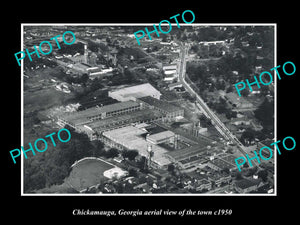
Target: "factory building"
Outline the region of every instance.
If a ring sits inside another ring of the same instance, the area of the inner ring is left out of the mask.
[[[161,112],[165,115],[167,120],[171,120],[177,117],[183,117],[184,115],[184,109],[164,101],[154,98],[150,96],[146,96],[137,99],[137,102],[141,103],[141,107],[144,108],[156,109],[157,110]]]
[[[106,118],[101,120],[93,121],[87,124],[86,125],[96,132],[98,135],[102,134],[102,132],[115,129],[122,127],[127,126],[130,124],[135,124],[153,122],[163,120],[164,116],[161,112],[158,111],[153,109],[153,110],[144,109],[142,110],[134,111],[130,113],[120,115],[113,117]]]
[[[171,162],[164,154],[169,151],[159,146],[149,143],[144,137],[147,133],[146,129],[141,129],[137,126],[130,126],[132,125],[104,132],[103,131],[102,137],[102,141],[107,145],[111,147],[117,148],[120,150],[137,150],[141,156],[145,156],[149,160],[151,161],[150,166],[156,168],[162,168],[166,169]],[[149,155],[149,146],[153,154],[150,160]]]
[[[137,98],[145,97],[146,96],[150,96],[157,99],[160,99],[161,93],[157,90],[150,84],[149,83],[145,83],[145,84],[136,85],[111,91],[108,92],[108,96],[119,101],[123,102],[133,100],[131,101],[136,101]]]
[[[153,144],[159,144],[168,142],[169,143],[174,143],[175,133],[171,132],[173,131],[165,131],[150,135],[149,134],[146,138],[147,141]]]
[[[132,101],[127,101],[129,102],[122,102],[104,106],[100,107],[98,106],[86,109],[86,110],[71,113],[58,116],[58,120],[63,126],[67,124],[75,129],[77,129],[79,125],[84,125],[89,123],[93,121],[100,120],[115,116],[121,115],[132,112],[140,110],[141,108],[140,104]]]

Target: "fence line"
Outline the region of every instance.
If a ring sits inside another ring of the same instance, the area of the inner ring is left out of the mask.
[[[72,168],[82,161],[85,160],[91,159],[92,160],[98,160],[106,163],[114,167],[117,167],[115,165],[100,158],[94,157],[87,157],[83,158],[79,160],[74,162],[71,166],[71,168]]]

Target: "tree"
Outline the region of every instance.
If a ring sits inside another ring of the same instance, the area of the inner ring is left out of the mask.
[[[166,42],[167,40],[167,39],[166,35],[163,35],[162,38],[162,42]]]
[[[111,39],[108,37],[107,36],[106,41],[109,45],[111,43]]]
[[[217,90],[225,90],[225,88],[226,84],[225,84],[224,80],[220,81],[217,81],[215,85],[215,86]]]
[[[93,154],[96,158],[97,157],[105,155],[106,151],[104,149],[104,145],[101,141],[97,140],[95,143],[95,148],[93,152]]]
[[[182,41],[186,41],[187,39],[187,35],[185,34],[184,33],[181,37]]]
[[[245,143],[248,141],[250,142],[254,140],[256,136],[256,131],[252,129],[248,128],[250,129],[246,129],[242,134],[241,136],[241,140],[244,144]]]
[[[237,112],[229,110],[227,111],[226,111],[225,115],[227,119],[236,118],[237,116]]]
[[[99,45],[98,44],[93,42],[89,40],[88,42],[88,46],[89,50],[91,50],[93,52],[98,52],[99,48]]]
[[[246,88],[247,89],[245,89],[241,92],[241,96],[246,97],[250,94],[250,90]]]
[[[230,174],[230,172],[229,168],[225,167],[227,168],[225,168],[221,171],[226,174]]]
[[[83,74],[80,78],[80,83],[85,84],[87,82],[89,78],[88,74],[84,73],[86,74]]]
[[[112,148],[108,150],[105,155],[106,158],[113,158],[118,156],[119,154],[119,153],[118,149],[114,148]]]
[[[225,107],[227,106],[221,103],[217,103],[216,105],[215,103],[215,109],[217,113],[222,114],[220,113],[225,113],[229,110]]]
[[[114,185],[116,186],[114,186],[116,190],[117,193],[124,193],[124,187],[122,183],[118,182],[118,183]]]
[[[262,170],[257,173],[257,174],[259,178],[261,178],[265,183],[267,180],[268,174],[267,170]]]
[[[191,48],[192,51],[196,53],[197,53],[199,49],[198,45],[193,45]]]
[[[144,156],[143,155],[137,163],[138,168],[142,171],[145,171],[145,166],[147,162],[147,158]]]
[[[129,172],[129,176],[138,177],[138,174],[136,169],[132,168],[131,168],[127,171]]]
[[[240,172],[237,172],[235,178],[237,180],[239,180],[243,179],[243,178]]]
[[[226,93],[229,93],[234,91],[233,86],[230,85],[226,90]]]
[[[124,159],[126,159],[126,158],[132,161],[133,160],[135,159],[138,154],[138,151],[136,150],[123,150],[121,154]]]
[[[210,126],[211,124],[210,118],[209,120],[205,115],[201,114],[199,117],[200,122],[201,126],[206,127]]]
[[[274,102],[272,101],[270,101],[266,98],[264,101],[254,112],[255,117],[260,121],[263,126],[272,126],[274,123]]]
[[[90,91],[95,91],[103,88],[104,87],[100,79],[96,78],[92,81],[90,88]]]
[[[255,174],[256,173],[258,168],[256,167],[251,167],[253,168],[248,169],[248,176],[251,176]]]
[[[173,164],[169,164],[167,169],[172,175],[174,173],[175,167]]]

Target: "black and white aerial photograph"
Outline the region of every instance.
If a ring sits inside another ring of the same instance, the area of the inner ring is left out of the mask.
[[[181,23],[179,29],[174,22],[171,32],[158,35],[154,32],[147,35],[145,27],[152,31],[153,23],[142,24],[137,22],[132,24],[22,24],[22,51],[29,50],[22,60],[22,91],[23,145],[26,150],[31,142],[36,154],[28,151],[26,159],[22,154],[22,195],[36,196],[43,195],[70,195],[74,196],[91,195],[143,195],[241,196],[276,195],[276,162],[269,151],[258,152],[263,146],[268,146],[275,141],[275,112],[276,82],[266,85],[258,85],[254,78],[276,66],[276,24],[221,24]],[[61,131],[61,138],[57,134],[60,129],[67,129],[71,134],[69,142],[60,141],[67,139]],[[146,36],[140,37],[134,33],[142,29]],[[35,144],[39,137],[47,141],[47,146],[41,141]],[[268,160],[257,160],[256,153]],[[38,56],[33,46],[40,46]],[[269,79],[266,75],[264,82],[268,83]],[[44,152],[35,151],[47,148]],[[251,84],[247,85],[246,78]],[[163,29],[167,30],[167,23]]]

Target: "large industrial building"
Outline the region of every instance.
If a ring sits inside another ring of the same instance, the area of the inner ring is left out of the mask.
[[[154,144],[147,141],[145,137],[148,131],[137,126],[127,126],[120,128],[103,132],[101,138],[105,144],[118,149],[123,150],[137,150],[141,156],[146,156],[144,157],[149,158],[149,147],[153,153],[153,155],[151,158],[151,166],[157,168],[165,168],[172,162],[164,155],[169,151],[159,146]]]
[[[129,102],[122,102],[104,106],[100,107],[98,106],[86,109],[86,110],[71,113],[62,115],[59,116],[58,121],[64,125],[67,124],[75,129],[80,125],[83,125],[91,122],[97,120],[105,119],[111,117],[128,113],[136,111],[141,109],[140,104],[132,101],[127,101]]]
[[[161,120],[164,118],[164,115],[160,112],[156,110],[152,109],[153,110],[144,109],[142,110],[134,111],[130,113],[125,114],[114,117],[107,118],[100,120],[94,121],[87,124],[86,125],[99,134],[100,134],[104,131],[115,129],[126,126],[129,124],[137,124],[147,122],[153,122]]]
[[[207,148],[202,146],[196,145],[191,147],[168,152],[166,155],[173,163],[177,165],[182,169],[189,169],[194,167],[195,166],[208,161]]]
[[[150,96],[157,99],[160,99],[161,93],[157,90],[150,84],[148,83],[144,83],[146,84],[143,84],[132,86],[111,91],[108,92],[108,96],[121,102],[128,101],[133,100],[131,101],[136,101],[137,98],[145,97],[146,96]]]
[[[63,126],[67,124],[76,130],[85,133],[92,139],[98,138],[102,132],[126,126],[132,124],[137,124],[145,122],[152,122],[164,120],[170,120],[179,116],[183,116],[184,110],[179,107],[173,105],[159,100],[160,93],[148,83],[144,84],[125,88],[112,92],[109,95],[122,102],[100,107],[98,106],[86,109],[86,110],[65,114],[57,116],[58,122]],[[126,99],[131,99],[127,101],[123,101]]]
[[[174,142],[175,135],[176,134],[171,131],[167,130],[167,131],[160,132],[155,134],[148,135],[146,138],[147,141],[153,144],[159,144],[167,142]]]
[[[96,106],[85,110],[62,115],[58,115],[58,122],[63,126],[67,124],[72,127],[79,132],[83,132],[87,134],[91,140],[98,138],[102,132],[126,126],[132,124],[137,124],[145,122],[152,122],[159,121],[163,120],[166,116],[161,112],[155,109],[147,109],[141,108],[141,104],[133,101],[129,101],[127,102],[122,102],[100,107]]]
[[[137,150],[139,154],[148,158],[149,158],[149,146],[154,154],[151,158],[152,163],[151,166],[155,168],[162,168],[166,169],[168,165],[172,163],[176,165],[181,169],[187,171],[191,171],[207,166],[208,162],[215,159],[211,156],[219,154],[221,150],[198,144],[193,146],[181,149],[170,149],[161,144],[169,145],[174,147],[176,142],[181,141],[181,136],[172,132],[167,130],[158,132],[153,134],[150,134],[146,127],[141,125],[129,125],[122,127],[102,132],[100,138],[106,145],[122,150]]]
[[[140,102],[142,107],[146,107],[151,109],[155,109],[161,112],[166,115],[166,119],[171,120],[175,118],[176,117],[183,117],[184,115],[184,109],[181,108],[165,101],[162,101],[158,99],[154,98],[150,96],[146,96],[137,99],[137,102]]]

